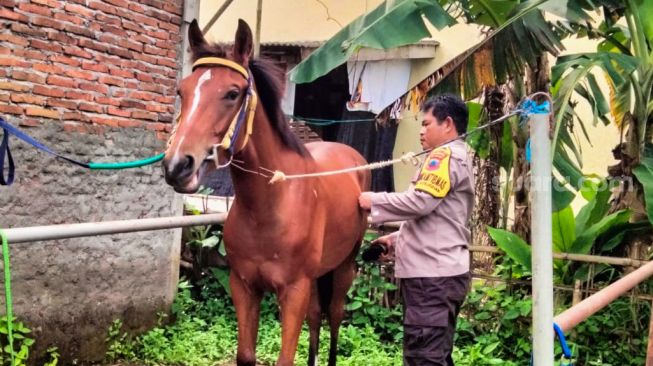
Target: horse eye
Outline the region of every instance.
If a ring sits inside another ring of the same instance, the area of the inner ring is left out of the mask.
[[[231,90],[225,95],[224,99],[231,100],[229,101],[233,101],[237,100],[240,94],[241,93],[237,90]]]

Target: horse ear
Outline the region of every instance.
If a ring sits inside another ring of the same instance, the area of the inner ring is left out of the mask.
[[[234,45],[233,50],[233,56],[235,61],[247,67],[250,57],[251,57],[253,40],[252,32],[248,24],[243,20],[239,19],[237,31],[236,32]]]
[[[201,46],[206,45],[207,43],[201,30],[198,24],[197,20],[193,19],[189,26],[188,33],[189,42],[191,51],[196,49]]]

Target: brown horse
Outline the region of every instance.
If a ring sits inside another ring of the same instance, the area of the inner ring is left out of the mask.
[[[369,190],[370,172],[346,174],[286,181],[270,184],[263,171],[278,170],[291,174],[313,173],[365,164],[364,158],[353,149],[341,144],[323,142],[304,144],[292,133],[280,107],[284,83],[283,74],[269,61],[250,58],[252,47],[252,34],[248,25],[241,19],[236,33],[234,46],[230,53],[206,42],[196,22],[190,25],[189,38],[194,60],[194,71],[180,83],[181,111],[180,119],[165,156],[164,165],[166,181],[179,192],[195,192],[207,164],[214,160],[223,162],[240,161],[230,167],[236,198],[225,223],[224,240],[231,269],[230,284],[238,321],[237,365],[254,365],[260,302],[264,292],[275,292],[280,306],[282,329],[282,345],[277,365],[293,365],[302,322],[307,317],[310,330],[309,365],[316,365],[320,326],[323,313],[328,318],[331,335],[329,365],[336,365],[338,330],[344,315],[344,303],[355,274],[355,258],[367,225],[365,213],[358,208],[357,198],[362,190]]]

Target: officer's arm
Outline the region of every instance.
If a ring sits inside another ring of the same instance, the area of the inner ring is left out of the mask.
[[[376,193],[371,196],[372,203],[371,214],[371,219],[372,223],[377,223],[391,221],[402,221],[417,218],[425,215],[431,212],[442,202],[442,198],[437,198],[428,193],[412,189],[399,193]]]
[[[460,169],[459,162],[455,159],[447,159],[448,167],[443,166],[441,170],[434,169],[433,173],[437,177],[427,177],[423,174],[416,184],[415,188],[411,188],[404,192],[396,193],[375,193],[370,196],[371,204],[371,217],[372,223],[407,220],[419,218],[433,212],[451,190],[455,189],[458,179],[457,173]]]

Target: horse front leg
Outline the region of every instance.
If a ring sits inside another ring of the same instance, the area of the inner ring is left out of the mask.
[[[256,366],[256,359],[255,349],[259,323],[259,312],[262,296],[261,292],[251,288],[247,283],[232,271],[230,277],[230,285],[232,294],[232,298],[236,312],[238,327],[237,366]]]
[[[306,317],[311,293],[311,281],[308,277],[304,277],[297,280],[293,283],[287,284],[278,290],[277,294],[280,306],[282,327],[282,336],[281,351],[276,366],[289,366],[293,365],[299,337],[303,321]]]

